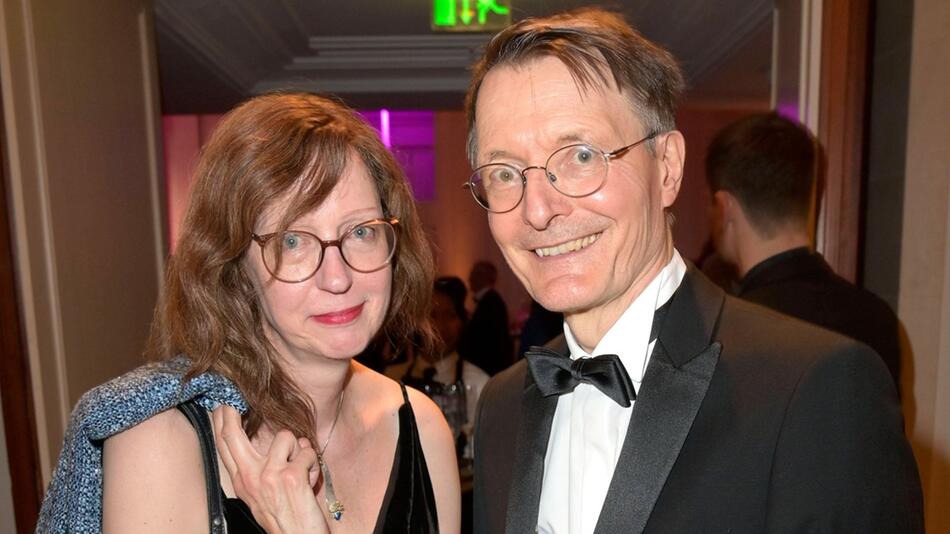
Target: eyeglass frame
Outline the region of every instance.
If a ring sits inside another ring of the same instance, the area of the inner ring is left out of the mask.
[[[523,168],[519,171],[517,167],[511,164],[498,162],[488,163],[479,166],[473,170],[468,180],[462,184],[463,188],[468,189],[476,203],[489,213],[501,214],[510,212],[516,209],[524,199],[527,183],[527,171],[534,169],[543,170],[547,180],[557,192],[570,198],[581,198],[595,194],[606,184],[610,161],[620,157],[630,150],[647,141],[654,139],[662,132],[654,130],[645,137],[633,143],[608,152],[588,143],[574,143],[560,147],[552,152],[546,160],[543,166],[534,165]],[[577,195],[571,195],[560,190],[551,179],[552,174],[548,171],[547,167],[554,155],[566,149],[581,146],[589,147],[601,153],[604,158],[605,166],[605,172],[600,184],[590,192]],[[496,211],[491,209],[480,201],[476,192],[476,187],[473,182],[473,178],[484,168],[495,165],[501,165],[506,166],[518,172],[521,177],[521,194],[518,200],[510,209]]]
[[[326,249],[333,247],[338,248],[342,260],[350,269],[363,274],[375,272],[381,269],[391,262],[397,248],[398,234],[395,230],[400,221],[395,217],[383,217],[368,220],[356,224],[337,239],[325,241],[311,232],[290,229],[264,234],[251,233],[251,239],[260,246],[262,263],[269,274],[279,281],[292,284],[305,282],[317,274],[326,256]],[[321,246],[320,258],[314,270],[307,276],[298,280],[284,280],[271,270],[265,256],[265,247],[270,240],[288,232],[307,235],[314,238]],[[362,270],[353,266],[342,252],[342,243],[351,233],[360,227],[378,223],[385,223],[393,230],[393,244],[388,259],[377,268],[370,270]]]

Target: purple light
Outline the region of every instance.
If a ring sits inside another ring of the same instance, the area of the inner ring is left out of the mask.
[[[432,201],[435,197],[434,111],[373,109],[359,111],[362,116],[378,133],[381,141],[394,155],[404,170],[411,184],[416,200]]]
[[[800,122],[799,110],[796,102],[779,102],[776,106],[775,110],[778,115],[795,122]]]
[[[390,118],[389,110],[383,108],[379,110],[380,120],[380,129],[381,139],[383,143],[387,148],[391,148]]]

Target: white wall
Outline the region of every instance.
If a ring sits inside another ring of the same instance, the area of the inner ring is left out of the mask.
[[[925,496],[927,532],[950,532],[950,383],[950,144],[950,100],[946,97],[950,82],[950,32],[950,3],[945,0],[915,0],[914,9],[908,125],[900,288],[898,313],[906,328],[913,357],[904,374],[908,381],[903,389],[912,388],[913,395],[905,403],[911,438],[920,469]]]
[[[159,176],[157,77],[150,0],[98,0],[95,5],[71,0],[0,0],[0,73],[5,120],[3,136],[8,144],[10,174],[8,187],[23,324],[32,381],[42,476],[48,482],[72,405],[85,390],[138,364],[158,291],[164,254],[162,197]]]

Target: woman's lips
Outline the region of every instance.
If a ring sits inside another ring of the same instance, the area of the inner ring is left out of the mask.
[[[359,304],[359,305],[343,310],[312,316],[314,320],[320,323],[330,325],[341,325],[349,323],[355,320],[361,313],[363,308],[363,304]]]

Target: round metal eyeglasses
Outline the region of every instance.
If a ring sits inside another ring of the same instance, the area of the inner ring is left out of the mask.
[[[548,181],[557,191],[566,196],[576,198],[587,196],[597,192],[606,182],[610,160],[620,157],[633,148],[657,136],[659,132],[652,132],[641,140],[609,152],[605,152],[585,143],[568,145],[557,150],[551,154],[543,166],[531,166],[520,169],[507,163],[490,163],[476,168],[463,187],[468,188],[476,202],[487,211],[493,213],[504,213],[514,210],[521,202],[524,196],[527,182],[527,171],[533,169],[542,169]]]
[[[399,220],[395,218],[377,218],[360,223],[354,226],[336,240],[324,241],[312,233],[296,230],[290,230],[260,235],[252,233],[251,238],[260,246],[262,259],[265,267],[274,278],[285,283],[299,283],[311,278],[319,269],[329,247],[337,247],[344,262],[355,271],[365,273],[377,271],[387,265],[393,257],[396,246],[396,226]]]

